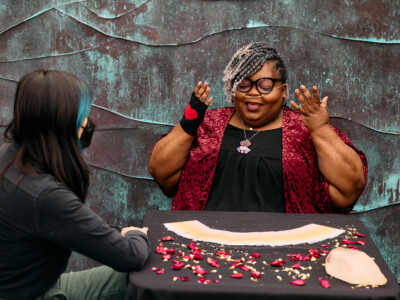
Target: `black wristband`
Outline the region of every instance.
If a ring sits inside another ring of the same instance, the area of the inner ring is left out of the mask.
[[[189,103],[186,107],[184,115],[180,122],[180,124],[183,130],[190,135],[195,136],[199,127],[203,120],[208,106],[192,93],[192,95]]]

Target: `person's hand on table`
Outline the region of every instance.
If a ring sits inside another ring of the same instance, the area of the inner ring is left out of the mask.
[[[289,102],[292,106],[300,115],[304,124],[311,132],[325,126],[329,124],[329,116],[327,110],[327,105],[328,97],[324,97],[320,102],[320,97],[317,86],[312,86],[312,95],[303,84],[300,88],[295,90],[295,94],[301,105],[297,105],[294,101]]]
[[[146,234],[147,236],[148,231],[148,227],[138,228],[140,227],[129,226],[131,227],[126,227],[121,230],[121,235],[124,236],[125,236],[127,232],[134,230],[137,230],[142,232]]]

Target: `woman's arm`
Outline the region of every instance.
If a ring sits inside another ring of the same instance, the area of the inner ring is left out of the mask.
[[[208,98],[210,90],[206,81],[203,85],[200,81],[194,90],[194,93],[190,102],[186,108],[184,116],[180,123],[166,136],[156,143],[152,151],[149,162],[148,167],[150,173],[160,185],[166,189],[171,191],[175,189],[178,183],[181,171],[186,163],[189,152],[196,135],[197,129],[203,120],[205,111],[212,101],[212,97]]]
[[[361,160],[357,153],[340,138],[329,125],[329,116],[327,110],[327,105],[328,97],[325,97],[320,103],[320,98],[317,87],[313,85],[312,92],[312,96],[304,85],[300,86],[301,92],[297,89],[295,92],[297,98],[302,106],[298,106],[295,102],[291,101],[291,104],[294,108],[301,116],[303,122],[310,131],[313,143],[317,153],[319,169],[329,183],[329,195],[334,205],[339,208],[346,208],[352,205],[361,193],[366,183],[364,179],[363,165]]]

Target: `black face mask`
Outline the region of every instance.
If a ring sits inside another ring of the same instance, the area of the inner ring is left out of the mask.
[[[90,146],[90,145],[95,128],[95,124],[93,123],[89,117],[87,119],[87,124],[85,127],[81,127],[84,129],[80,138],[80,143],[82,147],[82,149],[84,149]]]

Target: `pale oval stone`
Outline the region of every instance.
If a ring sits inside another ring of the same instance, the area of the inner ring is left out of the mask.
[[[374,260],[364,252],[360,250],[355,250],[339,247],[330,251],[326,259],[325,269],[328,274],[336,278],[351,284],[370,285],[386,285],[387,280]]]

